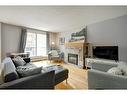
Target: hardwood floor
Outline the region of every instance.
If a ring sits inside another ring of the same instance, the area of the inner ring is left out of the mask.
[[[69,71],[69,77],[67,81],[67,83],[66,85],[66,81],[64,81],[59,84],[55,86],[55,89],[87,89],[88,85],[87,87],[87,70],[78,68],[77,66],[71,64],[67,64],[60,62],[62,63],[55,62],[51,62],[51,63],[48,61],[42,61],[38,62],[33,62],[36,63],[37,66],[42,66],[40,65],[46,66],[52,64],[59,64],[68,69]]]

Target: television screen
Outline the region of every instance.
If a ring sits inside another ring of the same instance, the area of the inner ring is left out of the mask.
[[[93,57],[96,58],[100,58],[107,59],[114,60],[118,61],[118,46],[93,46]]]

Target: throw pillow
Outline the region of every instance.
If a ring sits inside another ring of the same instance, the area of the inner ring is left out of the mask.
[[[22,66],[26,64],[27,63],[23,60],[24,59],[19,56],[17,56],[17,57],[13,59],[14,62],[17,68],[17,66]]]
[[[122,61],[120,61],[118,65],[119,68],[122,69],[123,72],[126,77],[127,75],[127,63]]]
[[[38,67],[26,66],[18,66],[16,70],[21,77],[24,77],[33,75],[41,73],[42,67]]]
[[[107,71],[108,73],[116,75],[123,75],[123,73],[121,69],[117,67],[113,67]]]

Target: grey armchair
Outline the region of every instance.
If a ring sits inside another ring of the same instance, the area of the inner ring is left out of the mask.
[[[115,67],[119,64],[108,63],[99,64],[101,63],[95,63],[97,64],[93,64],[92,69],[88,70],[88,89],[127,89],[127,76],[114,75],[107,73],[108,70],[113,67]]]
[[[48,58],[50,61],[53,60],[63,60],[64,56],[64,53],[59,51],[60,50],[51,50],[48,54]]]

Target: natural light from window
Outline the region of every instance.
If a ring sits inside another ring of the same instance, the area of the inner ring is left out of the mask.
[[[46,43],[47,45],[46,41],[47,43],[46,39],[46,37],[47,39],[46,34],[42,33],[36,33],[28,32],[27,35],[26,45],[25,52],[29,52],[30,53],[30,57],[35,56],[45,56],[46,54]]]

